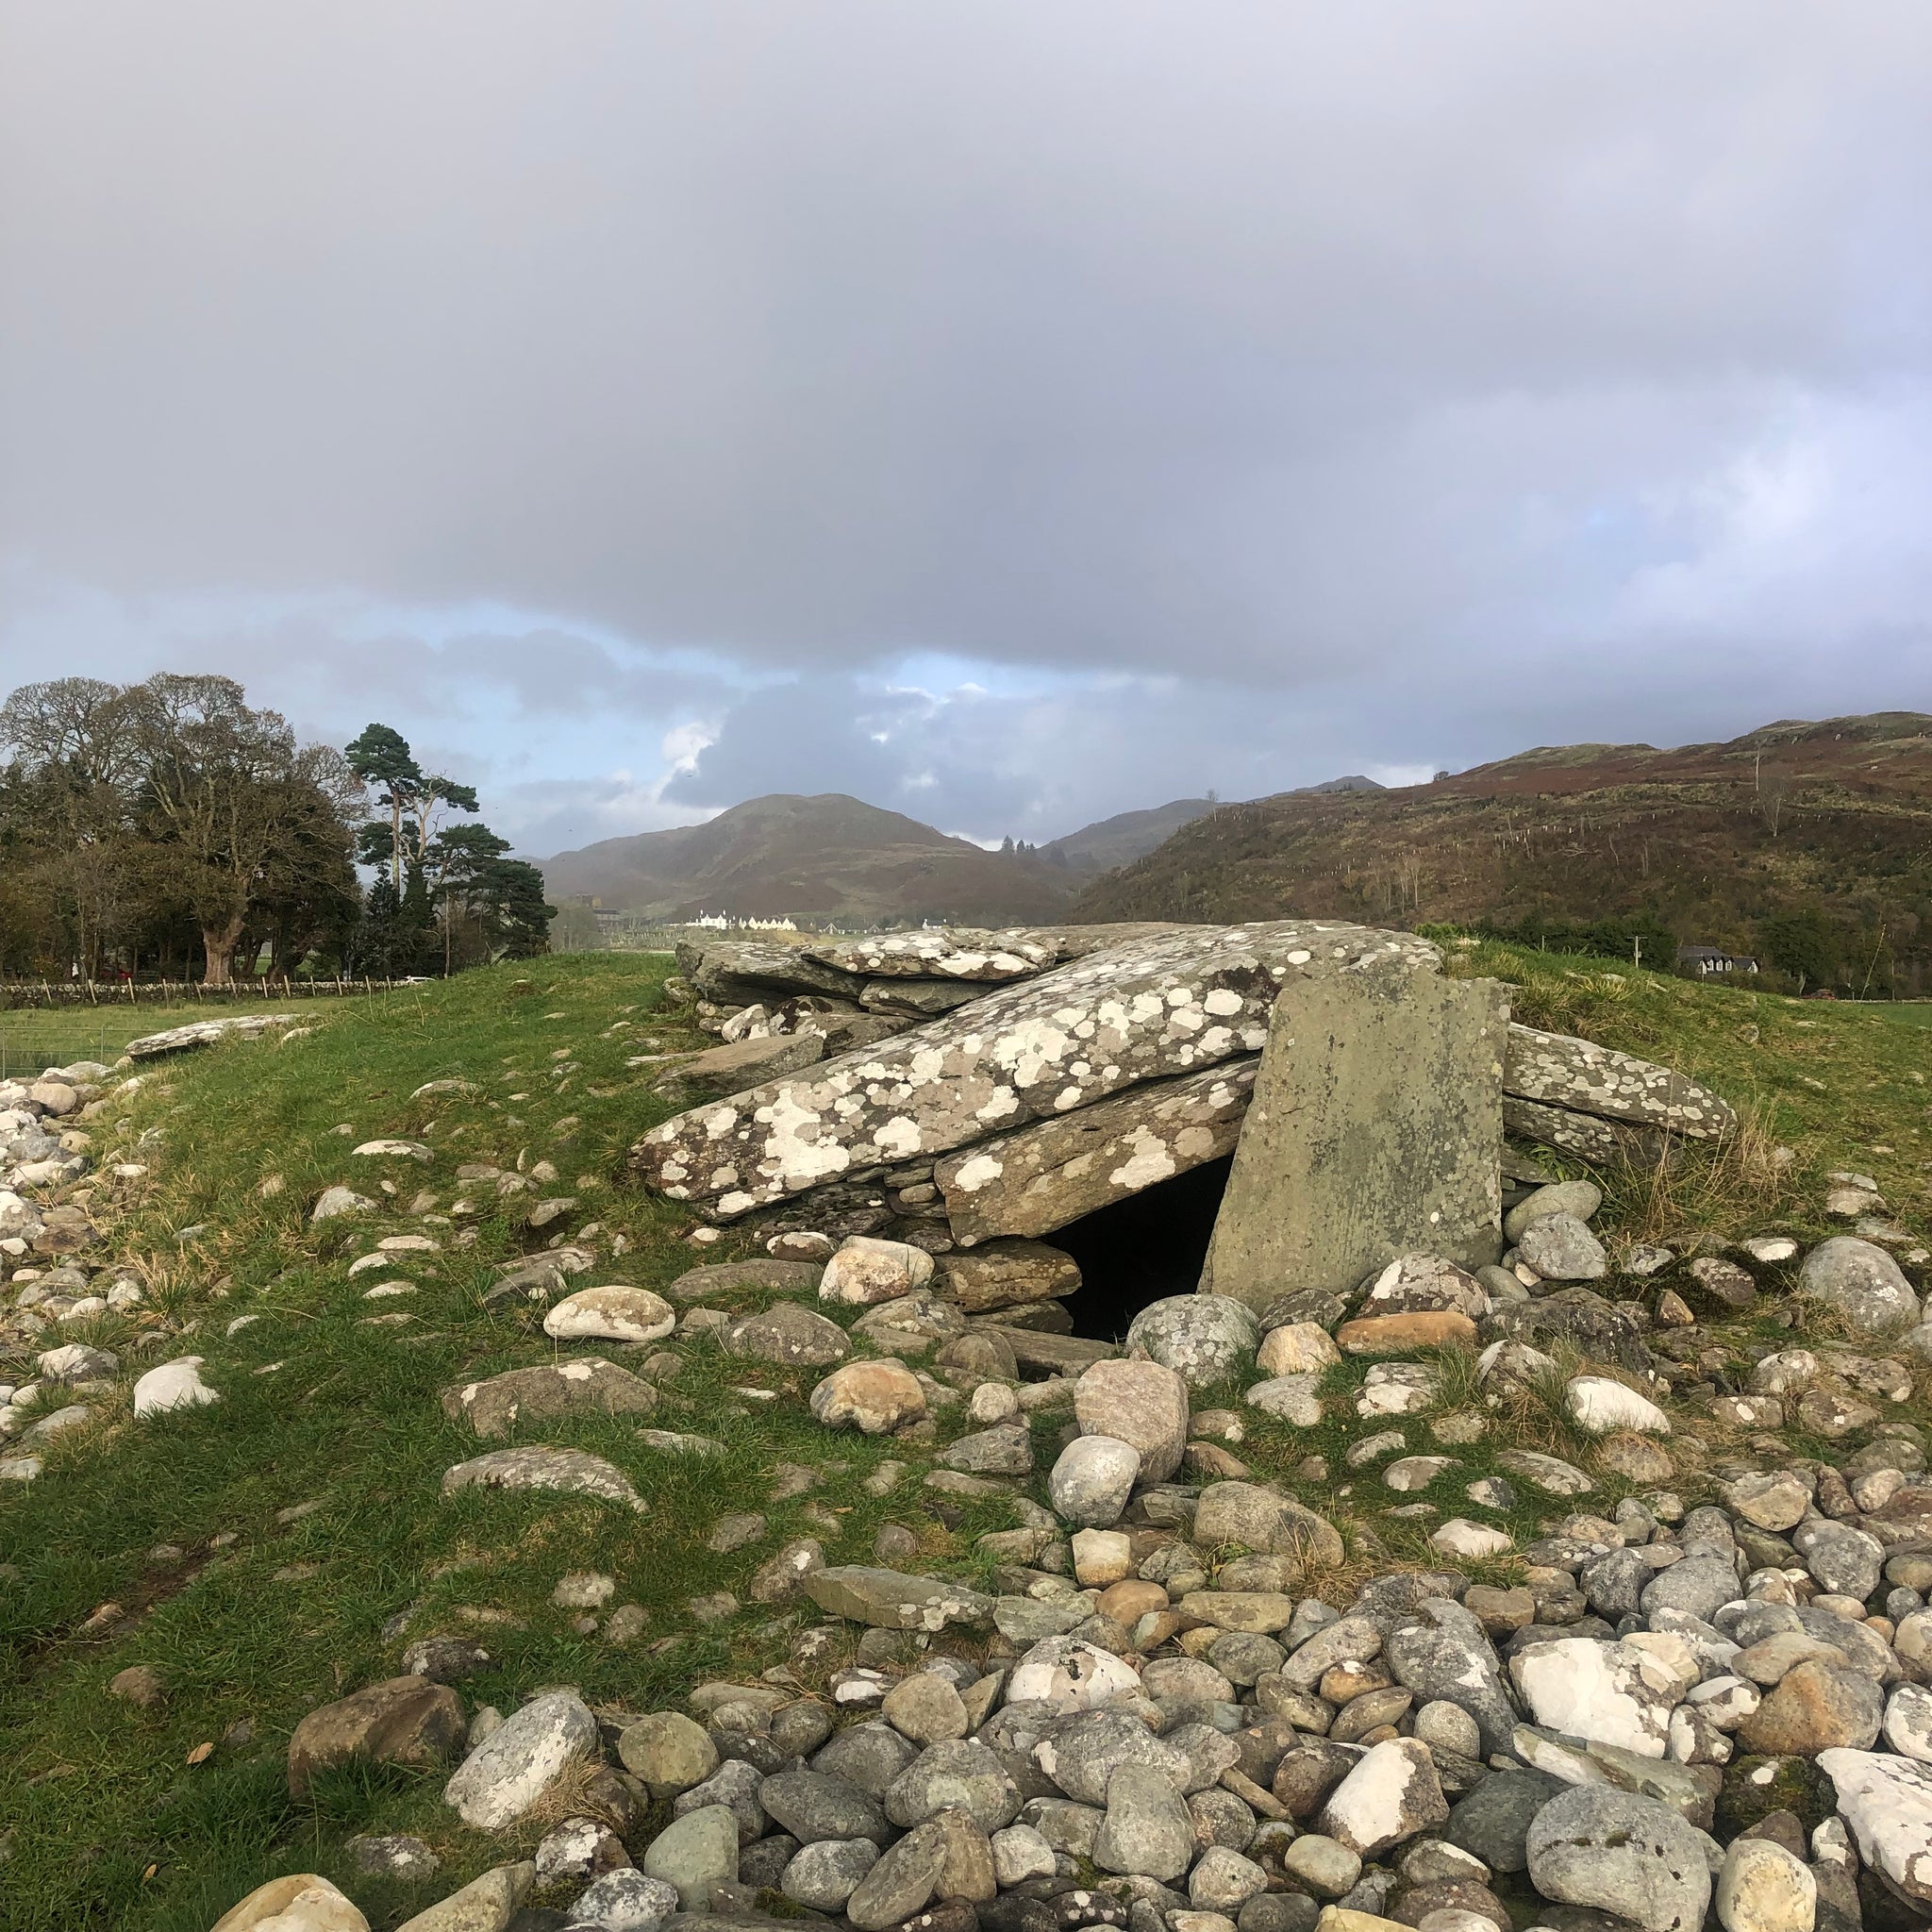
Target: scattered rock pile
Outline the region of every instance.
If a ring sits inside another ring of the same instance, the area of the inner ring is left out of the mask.
[[[1694,1932],[1714,1904],[1725,1932],[1802,1932],[1932,1916],[1932,1505],[1923,1432],[1868,1411],[1866,1445],[1839,1467],[1790,1456],[1774,1436],[1720,1453],[1684,1425],[1728,1419],[1704,1356],[1652,1355],[1674,1336],[1637,1295],[1698,1278],[1668,1254],[1622,1284],[1623,1301],[1525,1277],[1529,1249],[1604,1274],[1594,1188],[1547,1184],[1510,1207],[1511,1263],[1471,1274],[1441,1256],[1409,1253],[1340,1297],[1304,1290],[1261,1313],[1217,1294],[1179,1296],[1141,1311],[1122,1356],[1034,1381],[963,1351],[999,1325],[932,1323],[931,1257],[875,1238],[849,1240],[824,1268],[757,1261],[693,1270],[663,1306],[760,1283],[862,1315],[850,1329],[783,1295],[709,1330],[731,1354],[827,1367],[809,1402],[825,1428],[891,1435],[928,1468],[929,1503],[1004,1496],[1016,1525],[980,1537],[991,1588],[881,1562],[828,1564],[815,1539],[786,1544],[757,1574],[760,1602],[811,1605],[827,1622],[785,1618],[791,1656],[755,1681],[697,1684],[681,1710],[592,1710],[563,1690],[473,1718],[444,1800],[473,1829],[511,1832],[574,1800],[527,1859],[492,1873],[493,1926],[742,1928],[803,1915],[870,1932],[1074,1932],[1090,1925],[1150,1932],[1506,1932],[1527,1918],[1564,1932]],[[1342,1469],[1299,1473],[1330,1490],[1344,1475],[1388,1492],[1381,1522],[1425,1524],[1433,1566],[1376,1566],[1372,1514],[1337,1523],[1250,1472],[1235,1452],[1264,1417],[1312,1429],[1337,1420],[1324,1371],[1367,1357]],[[291,1785],[353,1755],[422,1764],[458,1757],[454,1695],[408,1674],[312,1713],[291,1748]],[[1885,1251],[1841,1237],[1789,1257],[1787,1309],[1810,1296],[1858,1334],[1894,1333],[1915,1292]],[[1747,1378],[1769,1386],[1908,1391],[1903,1360],[1828,1347],[1764,1349]],[[1579,1459],[1515,1446],[1474,1482],[1457,1469],[1504,1404],[1539,1395],[1575,1420]],[[1479,1350],[1476,1405],[1443,1407],[1441,1324]],[[1531,1495],[1557,1510],[1521,1550],[1500,1520]],[[583,1888],[546,1918],[510,1918],[532,1888]],[[525,1370],[457,1393],[484,1417]],[[1242,1409],[1194,1409],[1197,1392],[1245,1383]],[[1052,1460],[1035,1457],[1035,1418],[1067,1422]],[[610,1579],[565,1578],[568,1602],[606,1602]],[[854,1356],[882,1314],[899,1355]],[[608,1364],[583,1357],[585,1399]],[[1462,1566],[1508,1559],[1489,1582]]]

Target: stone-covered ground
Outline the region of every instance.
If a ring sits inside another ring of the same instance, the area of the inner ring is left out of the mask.
[[[1526,1015],[1679,1065],[1763,1114],[1730,1162],[1512,1192],[1515,1268],[1474,1279],[1419,1257],[1343,1301],[1289,1294],[1259,1317],[1213,1297],[1157,1307],[1106,1360],[964,1316],[919,1250],[692,1239],[685,1218],[618,1183],[622,1147],[672,1106],[649,1095],[658,1056],[697,1044],[636,962],[570,961],[497,972],[329,1017],[312,1032],[0,1094],[0,1252],[6,1262],[0,1511],[8,1749],[0,1771],[0,1890],[8,1925],[654,1927],[688,1913],[993,1932],[1117,1924],[1161,1932],[1373,1932],[1372,1919],[1447,1932],[1519,1927],[1781,1932],[1915,1922],[1932,1895],[1932,1484],[1926,1483],[1914,1035],[1699,989],[1675,1042],[1656,1038],[1681,996],[1670,983],[1542,972]]]

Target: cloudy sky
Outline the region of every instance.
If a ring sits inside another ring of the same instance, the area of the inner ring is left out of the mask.
[[[391,0],[0,3],[0,681],[214,668],[337,742],[379,717],[485,792],[491,819],[532,854],[683,822],[765,791],[847,791],[972,836],[1049,838],[1091,818],[1178,795],[1248,796],[1357,770],[1397,781],[1548,741],[1725,737],[1774,718],[1932,706],[1932,19],[1923,1],[1355,0],[1349,5],[1004,0]]]

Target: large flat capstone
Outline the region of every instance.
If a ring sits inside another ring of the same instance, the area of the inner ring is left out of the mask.
[[[1276,994],[1288,980],[1391,973],[1406,979],[1440,964],[1436,948],[1414,935],[1313,922],[1265,922],[1242,926],[1180,928],[1114,947],[1003,988],[926,1025],[718,1104],[688,1110],[648,1132],[631,1150],[630,1163],[651,1186],[714,1220],[728,1221],[847,1174],[949,1153],[998,1132],[1065,1114],[1146,1082],[1204,1070],[1260,1051]]]
[[[1233,1151],[1248,1108],[1258,1060],[1245,1059],[1147,1086],[980,1142],[936,1162],[934,1178],[945,1201],[952,1233],[963,1247],[998,1236],[1029,1236],[1055,1230],[1129,1194]]]
[[[1500,1148],[1507,1005],[1500,983],[1410,974],[1354,974],[1288,983],[1278,998],[1204,1271],[1202,1288],[1260,1307],[1277,1297],[1284,1282],[1342,1293],[1406,1251],[1422,1250],[1474,1267],[1495,1261],[1501,1250]]]

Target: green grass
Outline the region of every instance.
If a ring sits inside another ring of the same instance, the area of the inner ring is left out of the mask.
[[[1833,1231],[1821,1216],[1818,1175],[1848,1167],[1876,1178],[1894,1214],[1920,1219],[1932,1209],[1932,1041],[1924,1038],[1932,1005],[1810,1001],[1730,988],[1491,942],[1450,942],[1446,948],[1452,973],[1499,977],[1514,986],[1513,1016],[1527,1024],[1577,1035],[1675,1068],[1711,1086],[1795,1157],[1764,1211],[1795,1233],[1817,1235]]]
[[[528,1851],[538,1832],[469,1833],[441,1803],[441,1777],[339,1774],[296,1805],[282,1781],[288,1733],[311,1707],[397,1671],[404,1642],[437,1630],[475,1636],[495,1661],[462,1695],[507,1710],[543,1685],[575,1684],[591,1701],[638,1711],[676,1704],[704,1677],[754,1674],[787,1656],[788,1612],[748,1601],[750,1574],[790,1536],[817,1535],[833,1561],[867,1560],[878,1527],[899,1521],[920,1537],[921,1564],[985,1581],[991,1566],[973,1539],[1015,1521],[1003,1501],[941,1520],[907,1445],[825,1435],[804,1407],[812,1374],[756,1369],[688,1341],[657,1424],[723,1439],[728,1457],[704,1463],[653,1456],[623,1421],[586,1416],[541,1425],[530,1438],[605,1454],[633,1475],[650,1508],[641,1516],[592,1501],[488,1494],[439,1500],[442,1470],[485,1446],[443,1416],[438,1397],[449,1384],[556,1356],[534,1313],[486,1313],[478,1297],[503,1262],[540,1245],[486,1190],[474,1247],[407,1211],[419,1189],[448,1208],[459,1161],[558,1169],[540,1192],[577,1195],[573,1229],[600,1252],[595,1279],[661,1287],[691,1265],[758,1251],[746,1235],[694,1248],[682,1211],[626,1184],[624,1149],[668,1110],[631,1055],[705,1043],[657,1004],[669,959],[602,952],[479,971],[446,983],[302,1011],[316,1031],[286,1042],[236,1043],[158,1067],[125,1110],[91,1123],[104,1163],[158,1128],[147,1179],[94,1197],[113,1255],[144,1274],[151,1309],[58,1335],[116,1348],[129,1369],[195,1352],[223,1398],[215,1407],[133,1424],[125,1382],[89,1430],[49,1449],[43,1478],[0,1501],[0,1924],[8,1932],[146,1927],[199,1932],[262,1878],[296,1869],[325,1873],[389,1928],[490,1866]],[[1925,1041],[1878,1009],[1804,1005],[1487,947],[1456,950],[1457,970],[1496,973],[1517,984],[1519,1014],[1675,1063],[1772,1116],[1802,1164],[1776,1218],[1810,1226],[1813,1169],[1849,1163],[1875,1174],[1901,1212],[1923,1210]],[[1367,1364],[1348,1362],[1328,1376],[1328,1420],[1310,1432],[1253,1416],[1239,1455],[1349,1529],[1352,1570],[1431,1562],[1424,1523],[1391,1518],[1380,1467],[1347,1472],[1341,1452],[1373,1429],[1403,1427],[1407,1454],[1436,1451],[1427,1416],[1358,1423],[1353,1402]],[[1462,1497],[1512,1440],[1589,1464],[1591,1449],[1547,1414],[1448,1450],[1459,1465],[1425,1499],[1530,1539],[1574,1507],[1512,1479],[1518,1505],[1499,1516]],[[577,1633],[549,1595],[565,1571],[607,1570],[647,1617],[643,1637],[623,1649]],[[343,1840],[372,1829],[418,1832],[445,1861],[436,1880],[408,1889],[355,1874]],[[443,1251],[351,1280],[346,1267],[381,1234],[428,1227]],[[323,1187],[345,1179],[370,1194],[393,1185],[383,1217],[314,1225],[307,1212]],[[109,1678],[135,1662],[155,1665],[171,1686],[164,1707],[142,1713],[105,1692]],[[767,1533],[728,1557],[706,1546],[718,1516],[762,1510]],[[352,1160],[350,1148],[375,1136],[425,1140],[433,1162]],[[824,1468],[813,1493],[773,1505],[771,1473],[783,1460]],[[1443,1407],[1474,1407],[1467,1357],[1442,1357]],[[721,1624],[694,1623],[688,1600],[724,1588],[745,1606]],[[915,1466],[896,1494],[872,1497],[864,1480],[889,1456]],[[483,1092],[411,1100],[423,1082],[459,1074]],[[362,1291],[390,1275],[416,1281],[415,1296],[369,1304]],[[1064,1413],[1034,1424],[1041,1467],[1054,1456]],[[1605,1479],[1586,1506],[1607,1512],[1629,1485]],[[103,1635],[83,1626],[110,1602],[126,1615]],[[1329,1458],[1324,1481],[1291,1474],[1311,1452]],[[1735,1340],[1787,1336],[1769,1313]],[[150,1354],[139,1341],[164,1320],[178,1326]],[[31,1352],[0,1363],[0,1380],[31,1371]],[[325,1507],[284,1525],[277,1512],[319,1499]],[[401,1309],[408,1324],[367,1326],[370,1314]],[[1196,1400],[1240,1407],[1238,1385]],[[941,1436],[974,1426],[954,1410]]]
[[[1883,1018],[1895,1024],[1922,1027],[1932,1027],[1932,1001],[1876,1003],[1874,1009]]]

